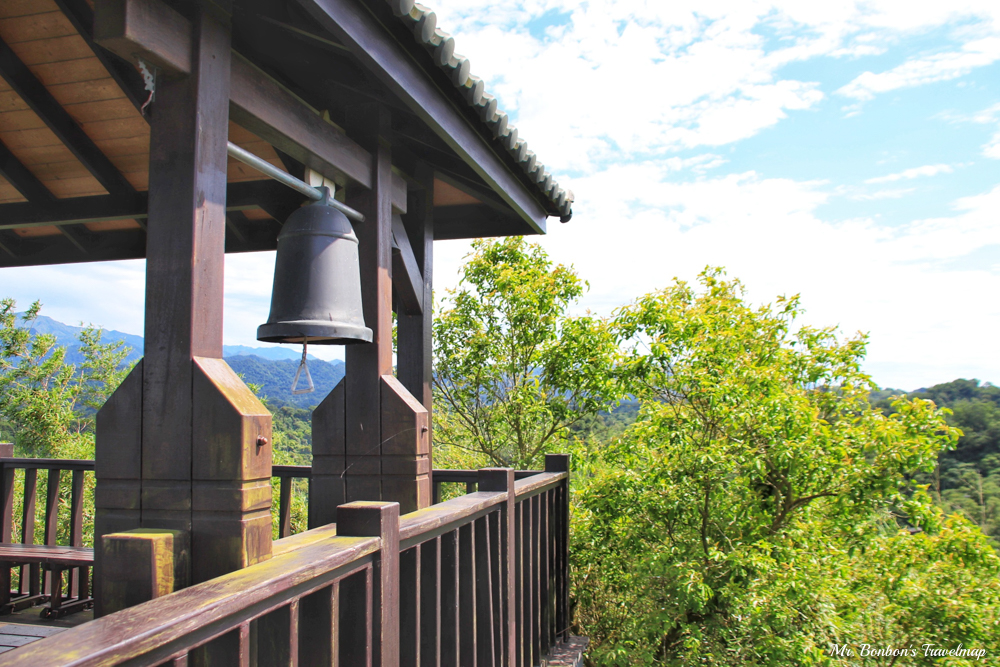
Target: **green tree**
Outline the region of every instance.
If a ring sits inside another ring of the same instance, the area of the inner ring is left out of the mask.
[[[436,464],[446,461],[469,465],[487,464],[523,468],[538,465],[544,452],[567,440],[571,424],[605,407],[615,391],[610,372],[618,349],[606,322],[590,316],[570,317],[566,313],[586,287],[571,268],[553,265],[541,248],[516,237],[498,241],[476,241],[473,254],[464,268],[459,289],[449,292],[444,311],[435,318],[435,428]]]
[[[84,362],[78,365],[66,363],[66,349],[58,345],[54,336],[47,334],[32,335],[30,329],[42,306],[37,300],[20,317],[16,313],[16,301],[8,298],[0,301],[0,417],[12,433],[17,451],[27,456],[93,458],[93,426],[95,414],[130,370],[122,364],[129,351],[121,342],[101,344],[101,329],[92,326],[84,328],[79,335]]]
[[[706,270],[697,289],[680,281],[619,311],[615,327],[628,352],[618,372],[629,392],[643,400],[640,417],[619,440],[596,452],[577,475],[572,559],[577,623],[596,642],[590,656],[597,664],[742,665],[838,664],[830,645],[919,641],[995,647],[1000,599],[997,558],[978,529],[960,517],[941,517],[926,494],[907,485],[914,471],[931,471],[940,449],[953,446],[958,434],[929,400],[897,398],[892,415],[871,406],[866,398],[875,387],[860,368],[865,352],[865,336],[839,341],[835,331],[796,325],[797,297],[755,308],[746,303],[742,286],[717,270]],[[898,658],[894,664],[918,664],[916,657]],[[870,664],[891,664],[881,656]]]

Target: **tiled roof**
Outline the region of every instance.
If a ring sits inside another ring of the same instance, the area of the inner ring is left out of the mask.
[[[484,80],[470,73],[470,59],[455,52],[455,40],[451,35],[437,27],[437,18],[434,12],[413,0],[384,0],[394,14],[413,34],[418,44],[422,45],[431,55],[436,65],[448,74],[452,84],[462,95],[467,105],[475,111],[481,120],[489,129],[495,142],[515,159],[530,181],[558,209],[561,221],[566,222],[572,217],[573,192],[561,187],[519,134],[517,128],[510,124],[506,113],[497,108],[497,98],[486,92]]]

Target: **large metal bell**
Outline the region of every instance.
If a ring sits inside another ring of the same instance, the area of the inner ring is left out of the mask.
[[[323,187],[324,199],[296,210],[288,219],[278,236],[270,314],[267,322],[257,329],[257,339],[264,342],[301,343],[307,338],[309,344],[349,344],[372,341],[372,330],[366,327],[363,319],[358,247],[358,240],[347,217],[329,204],[329,190]]]

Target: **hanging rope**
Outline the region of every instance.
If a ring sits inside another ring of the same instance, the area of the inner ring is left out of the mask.
[[[315,389],[307,363],[307,353],[308,337],[303,337],[303,348],[301,360],[294,377],[291,389],[293,395],[309,393],[313,392]],[[305,388],[298,389],[300,378],[304,380],[305,384]]]

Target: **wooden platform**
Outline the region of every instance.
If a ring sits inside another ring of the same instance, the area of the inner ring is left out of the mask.
[[[44,620],[39,617],[37,607],[15,613],[5,618],[4,622],[0,623],[0,653],[4,653],[37,640],[54,635],[81,624],[93,620],[93,612],[89,610],[58,620]]]

